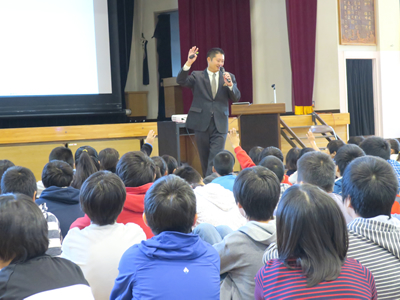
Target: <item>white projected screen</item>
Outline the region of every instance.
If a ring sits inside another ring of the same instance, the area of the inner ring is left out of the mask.
[[[0,96],[55,95],[99,94],[112,93],[108,20],[107,0],[8,0],[0,2]]]

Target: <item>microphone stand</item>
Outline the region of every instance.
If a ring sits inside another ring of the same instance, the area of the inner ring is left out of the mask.
[[[272,84],[271,87],[273,88],[274,92],[274,103],[276,104],[277,103],[276,98],[276,89],[275,84]]]

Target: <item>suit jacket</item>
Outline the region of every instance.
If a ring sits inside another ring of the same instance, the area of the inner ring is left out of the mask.
[[[207,71],[207,69],[203,71],[193,71],[189,76],[189,70],[185,72],[182,68],[177,77],[177,82],[179,85],[191,88],[193,93],[193,101],[189,111],[186,123],[187,128],[199,131],[206,131],[210,123],[212,114],[214,114],[214,119],[217,130],[221,133],[228,133],[228,127],[229,105],[229,99],[235,102],[239,101],[241,95],[236,83],[235,76],[230,73],[233,85],[232,92],[227,86],[223,86],[224,82],[222,72],[220,73],[217,93],[214,99],[212,97],[211,85]]]

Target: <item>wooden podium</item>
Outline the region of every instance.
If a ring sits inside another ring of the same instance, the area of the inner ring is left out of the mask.
[[[286,112],[284,103],[280,103],[276,104],[261,104],[239,105],[231,105],[231,113],[238,116],[238,126],[241,142],[241,147],[248,153],[252,147],[259,146],[264,147],[273,146],[281,149],[280,114]]]

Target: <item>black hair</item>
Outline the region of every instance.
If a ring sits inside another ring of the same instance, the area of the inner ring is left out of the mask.
[[[226,150],[223,150],[217,154],[214,158],[213,163],[215,170],[220,176],[224,176],[229,174],[233,172],[233,168],[235,163],[235,159],[233,155],[233,154]]]
[[[307,147],[302,149],[301,148],[299,156],[298,160],[299,159],[305,154],[311,152],[315,152],[315,149]]]
[[[100,168],[102,170],[107,170],[113,173],[117,172],[116,171],[116,167],[119,159],[119,153],[116,149],[112,148],[108,148],[101,150],[99,154]]]
[[[97,151],[92,147],[90,146],[83,146],[79,148],[78,148],[75,153],[75,165],[76,169],[77,169],[79,162],[80,157],[82,154],[83,153],[87,153],[92,159],[98,171],[99,169],[100,171],[99,158]]]
[[[342,195],[343,199],[350,197],[351,204],[355,212],[363,218],[369,218],[381,215],[391,216],[391,209],[395,200],[398,188],[398,181],[392,166],[387,162],[381,158],[369,156],[365,156],[354,159],[347,167],[342,180]]]
[[[351,137],[350,137],[347,143],[348,144],[354,144],[358,146],[366,139],[362,136],[353,136]]]
[[[329,149],[330,154],[332,154],[336,152],[337,154],[338,149],[344,145],[346,144],[343,141],[339,140],[333,140],[331,141],[327,144],[328,151]]]
[[[154,162],[147,155],[140,151],[131,151],[133,152],[128,152],[122,156],[117,165],[116,174],[121,178],[124,183],[126,187],[136,187],[144,185],[153,182],[155,178],[156,170],[156,166]]]
[[[373,136],[365,139],[360,145],[361,149],[365,152],[366,155],[376,156],[386,160],[390,160],[390,154],[391,150],[390,145],[387,141],[380,137]]]
[[[2,193],[20,193],[26,195],[32,200],[37,190],[37,186],[35,177],[32,171],[27,168],[19,166],[15,166],[7,169],[3,175],[1,181],[1,187]]]
[[[58,160],[63,161],[67,163],[73,168],[74,168],[74,158],[71,149],[64,147],[55,147],[50,153],[49,158],[49,162],[53,160]]]
[[[173,157],[169,155],[162,155],[162,157],[166,163],[168,167],[168,174],[173,174],[176,169],[178,168],[178,164],[176,159]]]
[[[283,162],[284,161],[284,157],[282,152],[280,149],[273,146],[271,146],[266,148],[265,148],[261,153],[259,157],[260,161],[265,157],[270,155],[274,156],[278,158]]]
[[[46,164],[42,172],[42,181],[45,188],[52,186],[63,187],[68,187],[71,183],[74,175],[72,167],[67,163],[63,161],[57,160],[53,160]]]
[[[1,183],[1,179],[6,170],[11,167],[15,166],[14,163],[13,164],[10,160],[6,160],[7,159],[3,160],[0,160],[0,181]],[[1,184],[0,187],[0,194],[2,193],[1,190]]]
[[[199,172],[192,167],[190,166],[185,166],[177,169],[174,174],[175,175],[183,179],[193,188],[200,186],[202,182],[202,178]]]
[[[390,139],[386,140],[389,142],[391,149],[395,152],[392,154],[399,154],[400,148],[400,144],[398,140],[396,139]]]
[[[282,161],[278,158],[274,156],[267,156],[263,158],[259,164],[259,165],[267,168],[273,172],[277,177],[280,183],[281,182],[282,182],[284,175],[285,170]]]
[[[208,50],[207,55],[207,59],[209,56],[211,60],[218,54],[220,54],[225,55],[224,51],[220,48],[210,48],[212,49]]]
[[[346,258],[348,247],[348,236],[345,219],[339,207],[329,195],[317,187],[307,184],[295,185],[286,190],[279,203],[276,216],[277,238],[277,247],[279,254],[279,259],[289,268],[293,268],[292,260],[296,258],[296,263],[301,266],[303,273],[307,279],[307,287],[313,287],[321,282],[334,280],[340,275],[342,266]]]
[[[48,226],[43,214],[37,205],[26,195],[18,194],[6,194],[0,195],[0,259],[4,261],[12,260],[12,263],[24,262],[32,258],[45,254],[48,248],[49,243],[48,236]]]
[[[115,174],[109,171],[99,171],[99,172],[92,174],[82,185],[80,193],[80,203],[83,210],[94,224],[101,225],[105,225],[114,224],[117,218],[121,212],[126,198],[126,191],[125,186],[121,179]]]
[[[82,151],[77,162],[76,163],[76,169],[73,180],[71,184],[71,186],[77,189],[80,189],[84,181],[91,175],[98,171],[98,169],[94,162],[94,161],[91,156],[89,156],[88,152],[84,151]]]
[[[153,156],[151,158],[157,167],[159,171],[159,177],[157,174],[156,179],[157,179],[165,175],[166,171],[167,171],[168,167],[165,161],[162,157],[158,156]]]
[[[337,152],[335,159],[336,165],[338,166],[341,176],[343,176],[345,170],[349,163],[353,160],[358,157],[365,156],[365,154],[363,150],[358,146],[353,144],[349,144],[342,146]]]
[[[184,233],[190,233],[195,220],[196,210],[196,197],[191,187],[182,179],[174,175],[169,175],[161,178],[156,182],[152,186],[147,192],[145,196],[144,203],[145,208],[144,212],[149,226],[155,235],[165,231],[174,231]]]
[[[286,156],[286,168],[289,170],[296,171],[297,169],[297,161],[299,158],[301,150],[299,148],[295,147],[292,147],[288,152]]]
[[[254,167],[245,169],[239,173],[235,180],[233,191],[236,203],[239,203],[243,208],[249,220],[262,221],[266,221],[273,218],[273,213],[279,200],[280,194],[280,183],[276,175],[270,170],[261,166],[256,166]]]
[[[251,159],[255,165],[258,165],[260,161],[260,155],[264,149],[265,148],[258,146],[254,146],[256,147],[251,148],[248,154]]]
[[[335,175],[336,171],[334,162],[328,154],[321,152],[317,151],[313,151],[305,154],[298,160],[297,165],[298,169],[297,178],[298,182],[302,182],[312,184],[317,186],[327,192],[332,192],[335,180]]]

